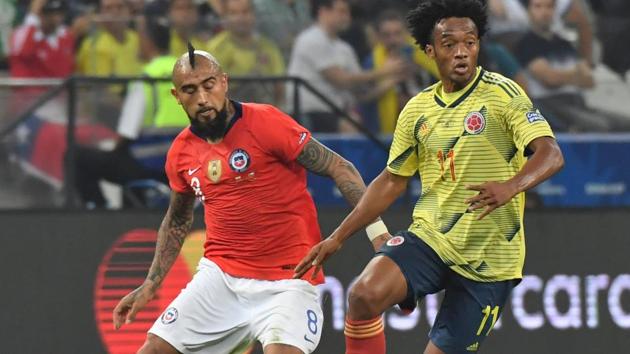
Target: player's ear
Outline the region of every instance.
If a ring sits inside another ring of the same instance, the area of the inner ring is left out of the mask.
[[[176,99],[179,105],[181,105],[181,102],[178,96],[177,90],[175,88],[171,88],[171,92],[172,96]]]
[[[427,44],[425,47],[425,52],[429,58],[434,59],[435,59],[435,50],[433,45],[431,44]]]
[[[228,88],[229,84],[228,75],[227,73],[223,73],[222,81],[224,86],[224,93],[226,93],[228,92]]]

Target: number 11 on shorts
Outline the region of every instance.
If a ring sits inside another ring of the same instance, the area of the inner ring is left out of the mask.
[[[490,315],[492,315],[492,321],[485,335],[488,336],[488,335],[494,326],[498,318],[499,314],[499,307],[498,305],[493,308],[489,305],[482,310],[482,312],[484,315],[478,330],[476,334],[478,336],[481,334]]]

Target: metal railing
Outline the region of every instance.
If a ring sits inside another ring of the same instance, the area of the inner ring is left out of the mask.
[[[35,113],[42,106],[50,100],[66,90],[67,94],[67,115],[66,138],[67,148],[64,161],[64,176],[63,181],[64,205],[68,207],[75,207],[76,198],[75,193],[75,157],[76,141],[75,130],[77,119],[77,92],[79,86],[86,85],[98,85],[127,84],[133,81],[142,81],[147,83],[170,82],[172,78],[126,77],[92,77],[75,75],[63,80],[57,79],[0,79],[0,86],[19,88],[37,86],[50,88],[33,102],[30,106],[20,113],[18,117],[0,130],[0,140],[8,135]],[[346,112],[334,104],[327,96],[320,92],[309,83],[301,78],[290,76],[271,76],[267,77],[251,76],[244,76],[240,77],[230,77],[230,82],[238,84],[255,83],[276,83],[281,82],[293,84],[293,117],[299,120],[302,116],[300,98],[301,86],[319,99],[340,119],[345,120],[380,149],[387,151],[387,146],[363,125],[355,120]]]

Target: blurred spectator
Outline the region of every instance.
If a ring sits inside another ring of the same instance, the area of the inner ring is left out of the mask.
[[[439,73],[435,62],[428,57],[413,41],[406,28],[405,21],[399,13],[393,10],[385,10],[378,18],[375,25],[377,41],[371,53],[364,61],[364,69],[371,70],[383,67],[389,59],[398,59],[407,63],[412,69],[412,75],[394,75],[388,80],[381,81],[384,85],[385,92],[380,93],[374,100],[363,105],[362,114],[365,124],[371,130],[389,134],[393,133],[399,113],[410,98],[414,96],[421,88],[427,85],[434,79],[439,78]],[[429,72],[432,78],[421,76]],[[377,129],[373,129],[376,124]]]
[[[171,25],[170,48],[171,54],[178,57],[187,51],[187,42],[190,41],[195,48],[202,50],[208,50],[208,42],[198,36],[196,32],[199,21],[199,12],[197,7],[193,0],[169,0],[169,6],[168,15]]]
[[[281,54],[277,46],[270,40],[255,32],[256,18],[251,0],[225,0],[224,5],[224,20],[225,30],[214,37],[210,42],[208,46],[209,51],[218,59],[226,73],[232,76],[258,76],[281,75],[285,73],[285,65]],[[232,83],[230,89],[233,98],[239,100],[247,100],[255,102],[263,102],[281,105],[284,98],[283,87],[282,83],[269,84],[265,83],[250,83],[240,84]]]
[[[619,74],[624,78],[625,74],[630,70],[630,49],[627,36],[630,31],[630,1],[626,0],[590,0],[593,10],[598,16],[597,20],[598,38],[602,45],[602,62]]]
[[[206,0],[206,4],[212,9],[212,12],[218,16],[222,16],[224,13],[224,0]]]
[[[628,119],[609,113],[596,110],[586,106],[580,88],[589,88],[594,86],[594,82],[591,69],[587,62],[579,56],[577,52],[571,44],[554,33],[552,26],[554,15],[554,0],[529,0],[528,9],[531,25],[531,29],[519,42],[516,56],[527,71],[529,96],[533,99],[534,105],[540,109],[556,130],[589,131],[609,131],[615,129],[628,129]]]
[[[152,128],[179,127],[186,126],[189,122],[185,113],[171,94],[172,83],[168,82],[159,82],[151,83],[135,82],[130,85],[119,120],[118,129],[119,138],[113,150],[109,151],[85,147],[79,147],[76,152],[76,179],[77,187],[83,203],[91,207],[105,207],[106,203],[99,186],[99,181],[104,180],[123,185],[131,181],[141,179],[152,179],[165,182],[166,178],[162,168],[150,169],[141,163],[133,144],[142,135],[142,131]],[[177,58],[169,54],[170,29],[166,17],[153,17],[139,23],[141,56],[149,62],[144,68],[144,76],[164,78],[170,77]],[[166,148],[161,153],[166,156]],[[152,150],[152,156],[157,153]]]
[[[510,50],[514,49],[516,43],[529,28],[529,20],[526,9],[521,2],[521,0],[488,0],[487,4],[489,12],[489,26],[488,37],[493,39],[504,45]]]
[[[490,29],[489,36],[504,45],[510,50],[515,50],[514,46],[523,34],[528,30],[529,24],[529,18],[527,12],[527,0],[488,0],[488,7],[490,11]],[[586,5],[583,0],[555,0],[554,3],[555,10],[552,22],[552,29],[557,33],[565,33],[567,26],[575,27],[577,34],[577,40],[580,55],[592,66],[593,60],[593,34],[592,27],[588,18]]]
[[[405,14],[409,11],[417,6],[417,0],[348,0],[351,8],[351,13],[352,21],[349,28],[339,34],[340,38],[350,44],[359,58],[364,58],[370,55],[372,48],[378,39],[374,28],[375,20],[379,17],[382,11],[397,11],[401,14]]]
[[[128,4],[130,9],[130,13],[132,17],[141,16],[145,7],[145,1],[143,0],[126,0]],[[155,0],[148,0],[151,1],[157,1]]]
[[[369,3],[364,0],[347,0],[350,6],[350,15],[352,20],[349,24],[348,27],[339,33],[339,38],[347,43],[351,45],[358,58],[364,58],[369,55],[372,45],[375,40],[374,31],[370,25],[371,25],[374,8],[369,7]]]
[[[490,71],[497,72],[507,77],[512,79],[516,82],[526,91],[528,90],[526,73],[524,69],[512,53],[507,50],[503,45],[492,40],[493,39],[486,38],[480,49],[478,61],[479,65]]]
[[[63,23],[68,9],[67,4],[62,0],[33,0],[30,5],[29,13],[24,20],[24,24],[16,29],[11,36],[9,57],[10,75],[16,78],[63,78],[71,75],[74,69],[74,36]]]
[[[4,0],[0,2],[0,70],[4,70],[8,68],[8,64],[7,60],[9,51],[9,37],[13,29],[13,24],[16,12],[15,4],[15,0]]]
[[[312,22],[308,0],[253,0],[257,18],[257,26],[260,33],[266,36],[275,42],[279,47],[283,55],[284,60],[288,62],[295,37]]]
[[[593,44],[594,36],[592,26],[588,16],[589,10],[587,5],[584,0],[556,0],[556,7],[553,30],[558,31],[567,30],[566,26],[574,28],[577,32],[577,45],[580,56],[583,59],[592,67],[594,65],[593,50]]]
[[[84,39],[80,47],[77,59],[79,73],[94,76],[115,76],[136,75],[141,72],[141,65],[139,59],[139,46],[137,33],[128,27],[131,20],[131,10],[126,0],[100,0],[99,14],[93,19],[100,25]]]
[[[388,60],[382,67],[369,71],[362,71],[355,53],[349,44],[339,39],[338,34],[349,26],[351,21],[349,3],[344,0],[312,0],[312,14],[316,21],[313,25],[298,35],[292,53],[288,71],[289,75],[301,77],[309,83],[338,107],[348,112],[354,108],[355,98],[353,93],[362,94],[368,99],[379,88],[372,84],[378,81],[403,72],[407,69],[405,63],[400,60]],[[307,90],[300,88],[300,104],[303,123],[316,132],[337,132],[339,128],[339,117],[330,110],[329,106]],[[288,90],[291,95],[294,90]],[[287,101],[292,102],[291,98]]]

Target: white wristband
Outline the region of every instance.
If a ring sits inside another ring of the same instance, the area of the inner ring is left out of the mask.
[[[366,227],[366,232],[369,240],[372,241],[379,236],[383,234],[388,233],[388,230],[386,226],[382,220],[379,220]]]

